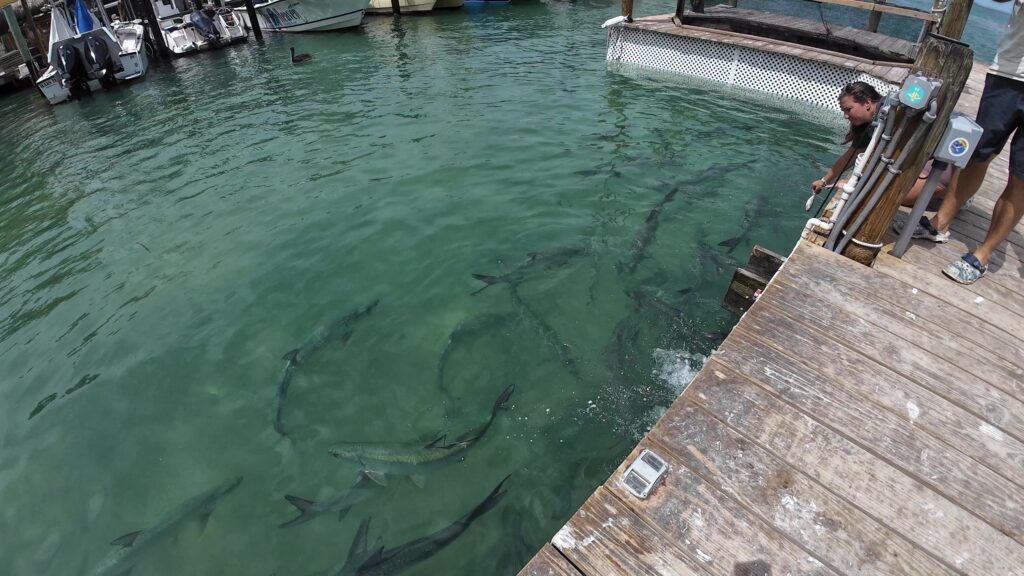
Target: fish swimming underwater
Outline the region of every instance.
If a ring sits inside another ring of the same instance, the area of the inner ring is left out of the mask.
[[[333,341],[337,341],[343,346],[349,341],[354,331],[354,324],[371,313],[380,301],[375,300],[367,306],[349,313],[318,329],[299,347],[288,352],[283,358],[286,364],[279,380],[274,402],[274,428],[282,437],[287,435],[283,419],[283,412],[289,388],[295,373],[300,365],[305,362],[318,351]]]
[[[498,275],[471,274],[476,279],[482,281],[485,285],[470,294],[475,295],[494,284],[505,283],[512,285],[517,285],[539,269],[551,269],[563,267],[576,258],[590,252],[587,248],[576,246],[570,246],[546,251],[529,253],[527,259],[514,269],[504,274]]]
[[[205,528],[206,523],[218,502],[237,488],[242,483],[242,477],[238,476],[227,480],[215,487],[191,498],[166,513],[150,528],[128,533],[112,541],[110,544],[121,547],[109,554],[93,572],[93,576],[128,576],[141,555],[158,543],[175,535],[189,520],[198,520],[201,529]]]
[[[505,477],[492,491],[488,496],[468,513],[449,525],[428,535],[391,548],[379,545],[373,550],[368,550],[367,539],[369,520],[365,520],[360,526],[350,548],[349,555],[344,564],[338,568],[328,573],[332,576],[389,576],[398,574],[419,563],[433,556],[452,543],[468,529],[474,521],[493,509],[502,499],[507,492],[501,489],[509,477]]]
[[[339,522],[345,517],[352,506],[369,498],[376,491],[377,486],[368,479],[365,475],[361,475],[358,481],[349,489],[339,493],[332,497],[318,502],[291,495],[284,495],[285,499],[299,510],[299,515],[292,519],[279,525],[279,528],[286,528],[302,524],[322,515],[333,513],[337,513]]]
[[[329,453],[336,458],[348,460],[358,463],[365,474],[379,484],[386,484],[386,475],[405,475],[415,478],[424,472],[445,466],[464,457],[466,452],[484,436],[498,414],[504,407],[514,390],[514,385],[509,385],[499,396],[493,405],[490,417],[484,424],[449,442],[445,434],[425,445],[416,443],[357,442],[336,444],[329,449]]]

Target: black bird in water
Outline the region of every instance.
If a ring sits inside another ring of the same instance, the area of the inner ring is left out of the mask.
[[[313,58],[311,54],[305,53],[300,54],[296,54],[294,47],[290,47],[291,55],[291,61],[293,64],[302,63],[310,60]]]

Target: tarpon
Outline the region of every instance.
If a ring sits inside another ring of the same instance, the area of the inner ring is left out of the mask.
[[[242,476],[229,479],[216,487],[191,498],[172,510],[166,513],[151,528],[128,533],[112,541],[110,544],[121,547],[109,554],[93,573],[94,576],[128,576],[141,555],[161,541],[177,533],[186,522],[193,519],[198,520],[201,529],[205,528],[208,519],[218,501],[238,487],[242,481]]]
[[[349,341],[354,331],[354,324],[359,320],[369,315],[380,301],[375,300],[367,306],[349,313],[318,329],[298,348],[292,350],[283,356],[286,363],[278,383],[277,392],[275,396],[274,419],[273,427],[282,437],[287,435],[283,420],[283,411],[289,388],[295,372],[301,364],[305,362],[318,351],[331,342],[338,342],[343,346]]]
[[[499,503],[506,493],[501,489],[509,477],[505,477],[487,497],[467,514],[447,526],[428,535],[391,548],[380,547],[368,552],[367,537],[369,522],[363,521],[350,547],[349,556],[344,565],[328,573],[332,576],[390,576],[398,574],[419,563],[433,556],[452,543],[468,529],[474,521],[492,509]]]
[[[447,403],[451,403],[452,398],[445,385],[445,372],[448,360],[453,351],[463,342],[472,340],[482,334],[493,331],[495,327],[510,324],[514,317],[508,314],[484,314],[464,319],[459,322],[449,335],[439,357],[437,367],[437,386],[444,396]]]
[[[647,248],[654,239],[659,225],[660,214],[666,205],[672,201],[680,189],[678,185],[672,187],[649,212],[633,243],[628,262],[621,264],[622,269],[632,273],[643,260],[647,258],[646,253]]]
[[[527,259],[513,270],[497,276],[480,274],[471,274],[476,279],[482,281],[485,285],[470,294],[474,295],[497,283],[505,283],[516,286],[537,269],[550,269],[562,267],[566,265],[575,258],[588,253],[588,248],[577,246],[572,246],[537,252],[529,253]]]
[[[731,253],[738,245],[748,240],[750,230],[754,222],[761,218],[767,206],[767,198],[760,196],[747,206],[741,225],[739,234],[721,242],[717,245],[729,248],[726,253]]]
[[[292,519],[279,525],[279,528],[286,528],[302,524],[322,515],[330,513],[337,513],[339,522],[345,517],[352,506],[367,499],[374,493],[376,486],[365,475],[361,475],[358,481],[350,488],[330,498],[318,502],[291,495],[284,495],[285,499],[299,510],[299,515]]]
[[[520,311],[523,318],[536,329],[546,343],[558,356],[561,362],[573,377],[579,381],[584,381],[579,365],[569,346],[561,339],[557,332],[520,298],[518,291],[513,284],[509,291],[512,303]]]
[[[514,385],[509,385],[499,396],[493,406],[489,419],[483,424],[451,441],[447,440],[447,435],[442,435],[425,445],[418,443],[392,443],[370,442],[337,443],[329,449],[329,453],[336,458],[357,462],[365,474],[375,481],[382,484],[386,483],[385,474],[407,475],[415,478],[424,472],[445,466],[464,457],[467,451],[484,436],[498,414],[504,407],[514,390]]]

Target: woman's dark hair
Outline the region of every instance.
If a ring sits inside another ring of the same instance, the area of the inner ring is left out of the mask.
[[[880,102],[882,98],[881,94],[872,86],[866,82],[858,81],[847,84],[843,89],[838,98],[840,101],[846,97],[851,97],[857,104],[875,103]],[[854,142],[856,147],[860,148],[866,146],[866,136],[871,124],[864,124],[859,126],[851,126],[842,143]]]

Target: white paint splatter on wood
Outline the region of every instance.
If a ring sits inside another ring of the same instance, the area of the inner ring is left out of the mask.
[[[1004,435],[1002,431],[995,427],[987,423],[983,423],[979,428],[979,431],[991,438],[1000,442],[1004,440]]]
[[[571,550],[575,548],[577,544],[576,540],[572,534],[572,529],[564,526],[564,527],[560,529],[552,539],[552,542],[556,548],[563,550]]]
[[[918,406],[912,401],[908,401],[906,406],[907,410],[908,417],[910,418],[911,422],[915,422],[920,414],[920,410]]]

